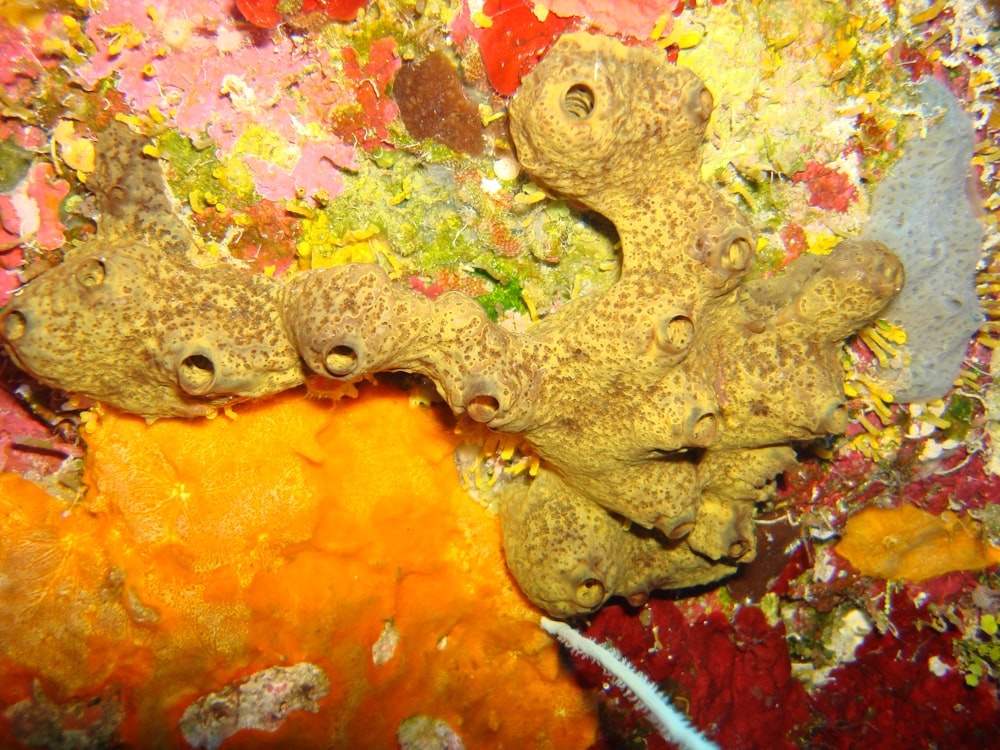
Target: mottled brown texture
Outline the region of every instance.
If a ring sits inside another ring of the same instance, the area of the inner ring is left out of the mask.
[[[740,285],[753,260],[755,237],[747,221],[699,178],[699,148],[712,106],[711,95],[691,72],[669,66],[661,52],[627,47],[607,38],[575,33],[564,37],[526,80],[510,107],[511,129],[522,165],[546,189],[599,211],[614,222],[622,240],[623,268],[620,281],[600,297],[575,300],[521,336],[500,330],[464,295],[448,294],[433,302],[395,287],[376,266],[331,269],[293,282],[285,303],[285,323],[312,371],[350,379],[372,369],[406,369],[430,376],[452,408],[499,430],[525,433],[544,460],[531,488],[508,489],[500,505],[508,565],[529,597],[553,616],[566,617],[595,610],[614,594],[639,603],[654,589],[696,586],[728,575],[755,555],[754,507],[770,495],[773,477],[796,462],[790,442],[845,430],[847,421],[838,356],[842,340],[875,315],[903,284],[902,266],[885,248],[874,243],[843,242],[830,257],[805,257],[777,278]]]
[[[272,280],[219,262],[198,263],[200,254],[184,223],[174,215],[158,160],[142,154],[146,140],[132,135],[126,126],[117,122],[99,138],[97,172],[87,183],[102,206],[98,232],[93,240],[67,251],[64,262],[22,287],[3,311],[2,328],[8,352],[20,367],[48,385],[103,401],[150,418],[204,415],[236,398],[258,397],[286,389],[304,381],[299,357],[281,327],[278,303],[281,286]]]
[[[693,586],[723,577],[755,555],[754,506],[769,497],[773,478],[796,461],[789,442],[844,431],[847,421],[838,356],[842,340],[873,317],[903,287],[903,266],[883,245],[860,242],[843,242],[831,256],[803,258],[780,276],[739,286],[751,264],[756,241],[748,222],[699,179],[700,145],[712,107],[712,96],[692,72],[670,66],[661,53],[582,33],[565,36],[525,81],[510,107],[511,130],[521,163],[534,179],[553,193],[579,202],[613,220],[622,240],[623,270],[620,281],[598,300],[580,300],[538,326],[563,346],[556,360],[535,368],[557,392],[541,387],[534,427],[527,429],[555,478],[535,482],[525,498],[509,502],[503,511],[507,562],[532,600],[559,617],[591,611],[618,593],[638,603],[653,589]],[[602,511],[616,522],[597,532]],[[543,518],[546,508],[569,525]],[[574,532],[583,517],[590,532]],[[618,517],[634,524],[627,533]]]
[[[417,140],[434,139],[455,151],[478,157],[484,153],[483,126],[477,105],[464,89],[456,67],[443,52],[434,51],[418,62],[404,64],[397,73],[393,86],[393,96],[399,108],[401,117],[410,135]]]
[[[754,510],[772,493],[774,477],[796,462],[791,442],[844,431],[847,421],[838,356],[843,339],[876,315],[903,285],[903,266],[884,246],[873,242],[843,241],[829,257],[805,256],[775,278],[743,283],[757,243],[748,221],[700,180],[699,151],[713,99],[693,73],[669,65],[660,49],[627,48],[612,39],[580,33],[565,36],[527,78],[510,107],[511,132],[522,163],[540,185],[609,217],[621,236],[623,265],[620,280],[600,296],[576,299],[522,335],[494,325],[472,298],[452,291],[433,301],[392,283],[377,265],[357,264],[303,273],[277,293],[269,280],[253,281],[224,267],[196,269],[180,257],[189,242],[162,205],[142,237],[108,231],[84,253],[72,251],[67,263],[33,282],[5,312],[8,347],[24,367],[47,383],[100,398],[149,416],[193,413],[211,403],[217,389],[193,395],[175,363],[202,345],[229,379],[225,394],[256,395],[301,381],[297,357],[315,374],[346,381],[380,370],[405,370],[428,375],[452,409],[498,430],[526,434],[543,460],[533,483],[504,490],[500,511],[508,566],[529,598],[556,618],[589,613],[617,594],[639,604],[655,589],[688,587],[718,581],[755,556]],[[89,305],[79,277],[96,255],[132,292],[116,291],[103,309]]]

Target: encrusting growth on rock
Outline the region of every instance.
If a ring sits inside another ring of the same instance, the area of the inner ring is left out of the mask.
[[[454,291],[432,300],[398,286],[375,264],[353,264],[303,273],[284,287],[219,265],[202,268],[187,258],[194,244],[159,200],[146,220],[155,228],[127,241],[113,220],[104,219],[98,239],[70,253],[67,263],[34,280],[9,305],[2,320],[8,348],[23,368],[50,385],[81,392],[150,417],[199,414],[234,397],[261,396],[302,382],[306,371],[347,382],[380,370],[407,370],[429,376],[453,410],[500,431],[525,433],[543,460],[533,484],[508,488],[500,506],[507,562],[526,595],[555,618],[596,611],[613,595],[639,604],[655,589],[688,587],[718,580],[755,556],[754,505],[768,497],[774,477],[796,461],[790,442],[843,431],[847,426],[838,356],[842,340],[875,316],[903,285],[903,265],[879,242],[844,241],[828,256],[799,258],[780,277],[741,283],[753,263],[755,236],[747,220],[699,179],[700,146],[713,106],[712,96],[693,73],[670,65],[660,49],[629,48],[610,38],[574,32],[563,37],[525,81],[510,106],[511,131],[521,164],[542,187],[607,216],[620,232],[623,260],[620,280],[600,296],[577,298],[521,335],[497,327],[473,299]],[[102,158],[131,142],[132,168],[147,176],[141,192],[123,176],[101,183],[119,188],[114,211],[135,211],[150,190],[154,166],[119,129],[102,141]]]

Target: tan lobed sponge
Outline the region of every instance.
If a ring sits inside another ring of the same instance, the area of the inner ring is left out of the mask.
[[[521,335],[496,326],[473,299],[455,291],[431,300],[394,284],[377,265],[356,264],[305,272],[283,287],[218,265],[202,269],[189,260],[191,239],[163,229],[177,221],[157,202],[149,219],[160,228],[128,243],[102,223],[100,236],[25,288],[3,313],[7,347],[20,365],[48,384],[83,393],[150,417],[196,414],[231,398],[263,395],[300,383],[307,371],[348,382],[375,370],[407,370],[429,376],[452,409],[498,430],[526,434],[543,460],[534,483],[508,488],[500,502],[506,561],[527,596],[552,616],[564,618],[594,611],[616,594],[639,604],[655,589],[696,586],[723,578],[755,556],[754,508],[770,494],[774,477],[796,462],[791,442],[843,431],[848,425],[838,356],[842,341],[875,316],[903,286],[903,267],[879,242],[844,241],[828,257],[804,256],[774,279],[743,282],[754,256],[755,235],[745,218],[699,178],[700,146],[713,105],[712,96],[692,72],[670,65],[660,49],[630,48],[611,38],[577,33],[565,35],[525,81],[510,106],[511,131],[521,164],[541,186],[610,218],[622,238],[621,280],[598,297],[577,298]],[[118,267],[126,268],[109,305],[84,302],[116,279]],[[104,271],[98,284],[81,284],[79,266],[97,259]],[[103,346],[80,330],[106,329],[100,343],[117,338],[134,344]],[[133,143],[135,170],[152,169]],[[137,197],[124,181],[123,202]]]

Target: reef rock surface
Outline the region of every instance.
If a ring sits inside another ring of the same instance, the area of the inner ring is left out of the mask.
[[[63,262],[22,287],[4,310],[1,330],[8,350],[17,365],[45,384],[70,392],[81,394],[148,418],[205,415],[236,397],[258,397],[303,383],[299,358],[280,325],[279,284],[263,275],[249,275],[226,263],[211,261],[173,209],[159,161],[143,153],[145,142],[118,121],[98,138],[96,173],[87,181],[101,211],[96,237],[67,251]]]
[[[157,166],[119,128],[103,141],[105,217],[96,240],[69,252],[65,263],[26,285],[2,314],[7,349],[25,370],[50,385],[91,396],[149,417],[197,415],[237,397],[259,396],[295,385],[309,372],[347,382],[373,371],[406,370],[429,376],[452,409],[498,430],[526,434],[543,460],[533,483],[509,488],[500,500],[506,562],[528,597],[552,616],[565,618],[594,611],[618,594],[637,604],[658,588],[685,588],[718,580],[755,557],[754,506],[768,497],[774,477],[796,461],[791,443],[845,430],[847,422],[839,354],[842,341],[874,317],[903,286],[903,265],[878,242],[845,241],[828,256],[803,256],[778,277],[746,283],[756,239],[748,221],[699,179],[700,147],[714,99],[694,73],[670,65],[660,50],[629,48],[610,38],[577,33],[564,36],[526,80],[510,106],[511,131],[520,161],[540,186],[607,216],[620,232],[623,259],[620,280],[600,296],[577,298],[521,335],[496,326],[473,299],[454,291],[432,300],[395,285],[377,265],[354,264],[303,273],[284,286],[219,265],[199,266],[193,244],[167,207]],[[130,230],[121,214],[137,218]]]

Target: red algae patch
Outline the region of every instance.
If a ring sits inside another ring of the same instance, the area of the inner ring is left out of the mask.
[[[834,549],[864,575],[876,578],[917,582],[955,571],[980,570],[1000,562],[1000,550],[983,541],[978,522],[968,518],[959,519],[949,512],[937,516],[908,504],[892,509],[868,508],[852,516],[847,522],[843,539]]]
[[[0,692],[4,708],[38,697],[38,685],[56,705],[105,694],[112,685],[126,708],[118,733],[127,746],[185,745],[176,724],[194,701],[272,667],[313,663],[330,681],[316,713],[294,712],[274,733],[245,729],[225,740],[224,747],[395,747],[397,727],[409,717],[426,716],[446,722],[468,747],[586,748],[597,736],[593,703],[559,664],[557,647],[537,626],[538,614],[517,590],[503,564],[497,520],[469,498],[459,483],[452,455],[457,439],[436,411],[409,406],[407,394],[372,386],[358,400],[314,401],[293,393],[240,409],[235,419],[146,422],[108,411],[87,440],[86,498],[71,509],[14,474],[0,477],[3,532],[0,543],[0,577],[13,583],[0,589],[0,668],[8,678]],[[0,721],[0,745],[19,740],[13,724]]]

